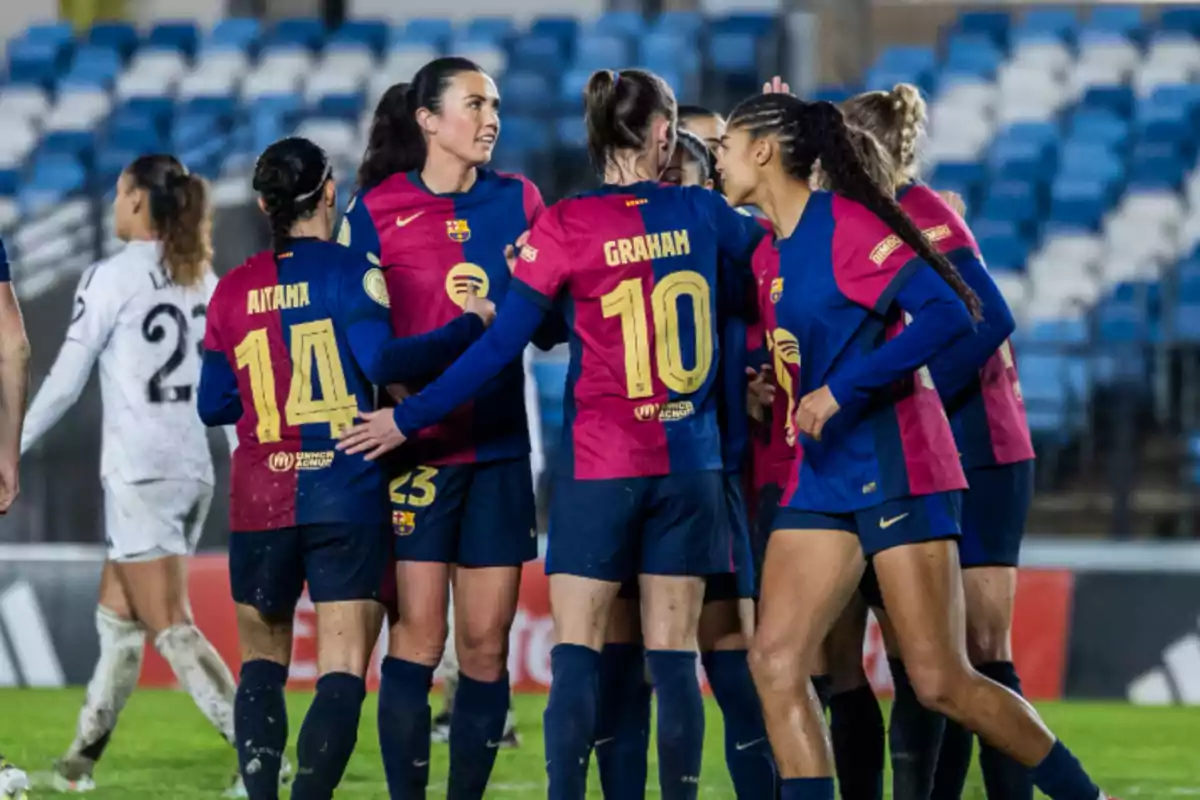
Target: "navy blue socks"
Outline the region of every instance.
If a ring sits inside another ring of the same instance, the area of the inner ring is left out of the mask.
[[[897,800],[923,799],[929,797],[932,789],[945,719],[942,715],[921,705],[909,680],[903,662],[898,659],[889,659],[895,690],[888,735],[893,773],[893,797]]]
[[[600,657],[600,693],[594,747],[604,797],[637,800],[645,796],[650,725],[652,689],[645,676],[644,648],[639,644],[611,643],[605,645]]]
[[[776,794],[776,771],[759,700],[749,669],[746,650],[729,650],[703,653],[701,658],[709,684],[724,717],[726,762],[739,800],[754,800],[758,798],[774,798]]]
[[[1096,800],[1099,796],[1099,789],[1090,779],[1079,762],[1073,755],[1060,741],[1056,741],[1052,749],[1043,761],[1032,770],[1032,775],[1035,785],[1052,800]]]
[[[492,682],[477,681],[460,672],[450,730],[450,773],[447,800],[481,800],[489,780],[503,735],[510,702],[510,685],[507,671],[499,680]]]
[[[260,659],[245,662],[242,666],[235,701],[235,732],[240,771],[249,797],[253,800],[276,800],[278,796],[279,770],[288,735],[287,710],[283,694],[289,668],[277,663]]]
[[[307,713],[298,738],[298,771],[292,790],[292,800],[329,800],[340,782],[356,744],[362,705],[367,691],[363,678],[351,674],[334,672],[321,677],[316,684],[316,694]]]
[[[391,800],[424,799],[429,776],[431,714],[429,700],[434,668],[388,656],[382,664],[378,704],[378,728],[381,752]]]
[[[650,650],[645,654],[657,696],[657,735],[660,787],[664,800],[693,800],[697,797],[702,760],[705,721],[704,710],[696,668],[696,653],[689,651]]]
[[[882,800],[883,793],[885,750],[885,733],[883,717],[877,698],[868,684],[832,696],[829,701],[831,741],[834,753],[841,800]]]
[[[549,782],[549,800],[585,800],[588,762],[595,736],[599,688],[600,654],[582,645],[558,644],[551,651],[552,682],[544,718],[545,759]]]
[[[779,800],[834,800],[834,778],[794,778],[782,780]]]

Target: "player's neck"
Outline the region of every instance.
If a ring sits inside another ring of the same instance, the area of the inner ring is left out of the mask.
[[[325,221],[315,217],[299,221],[293,226],[289,232],[289,236],[293,239],[300,239],[309,238],[325,240],[331,236]]]
[[[469,191],[477,180],[477,169],[450,155],[430,148],[425,164],[420,173],[421,180],[426,188],[431,192],[437,195],[463,193]]]
[[[621,186],[647,181],[653,181],[658,179],[658,175],[648,162],[650,158],[647,154],[615,155],[606,166],[603,179],[605,184]]]
[[[756,205],[770,221],[778,239],[786,239],[792,235],[800,220],[811,196],[811,190],[804,184],[789,178],[764,180],[756,191]]]

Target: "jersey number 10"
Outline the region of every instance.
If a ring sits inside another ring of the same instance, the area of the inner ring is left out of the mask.
[[[330,438],[337,438],[352,425],[358,412],[358,401],[355,395],[349,393],[331,319],[324,319],[290,326],[291,352],[291,375],[285,411],[288,426],[323,423],[330,424]],[[259,443],[274,443],[282,440],[281,419],[277,401],[276,382],[267,329],[259,328],[250,331],[235,349],[238,370],[247,369],[257,421],[256,435]],[[314,397],[314,378],[320,390],[320,398]]]
[[[711,291],[703,275],[686,270],[669,274],[656,282],[650,297],[654,328],[655,360],[659,379],[670,390],[678,394],[692,394],[705,384],[712,366],[714,345],[710,306]],[[645,308],[643,281],[640,277],[622,281],[600,299],[604,318],[620,317],[624,350],[627,396],[632,400],[654,395],[650,350],[650,339]],[[687,297],[692,307],[694,335],[694,366],[685,366],[680,338],[678,300]]]

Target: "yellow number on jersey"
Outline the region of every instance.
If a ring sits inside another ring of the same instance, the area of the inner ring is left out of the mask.
[[[419,466],[416,470],[403,473],[389,484],[389,493],[391,502],[397,505],[414,507],[418,508],[430,506],[436,498],[436,486],[431,480],[439,473],[437,468],[425,466]],[[402,491],[406,486],[410,486],[410,492]]]
[[[349,393],[331,319],[291,325],[292,353],[292,371],[290,389],[285,408],[287,423],[293,425],[329,423],[331,438],[337,438],[352,425],[358,410],[358,399]],[[235,349],[238,369],[248,369],[254,407],[259,420],[256,433],[261,444],[281,441],[281,419],[276,400],[275,379],[266,328],[251,330]],[[321,398],[314,398],[314,377],[320,389]]]
[[[702,275],[693,271],[680,271],[669,275],[658,281],[650,297],[654,323],[655,357],[659,378],[668,389],[680,394],[693,393],[706,381],[713,362],[713,336],[710,308],[710,288]],[[620,317],[624,347],[627,395],[631,399],[645,398],[654,394],[650,360],[650,339],[641,278],[623,280],[613,291],[600,298],[604,318]],[[682,346],[680,340],[678,302],[685,296],[691,301],[693,317],[695,364],[689,369],[684,363]]]

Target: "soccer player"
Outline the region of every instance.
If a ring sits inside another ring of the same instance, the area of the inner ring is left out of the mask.
[[[390,412],[371,413],[338,446],[379,457],[475,394],[529,342],[556,301],[564,304],[571,329],[565,444],[569,467],[554,489],[547,568],[558,643],[551,654],[553,680],[544,723],[551,799],[584,797],[587,763],[595,738],[599,661],[610,607],[623,581],[639,576],[646,659],[658,699],[658,746],[661,790],[668,799],[697,796],[704,722],[696,670],[696,639],[705,575],[729,571],[729,559],[716,414],[718,262],[721,257],[745,265],[764,232],[758,222],[731,209],[720,196],[699,187],[666,187],[657,182],[674,148],[676,105],[670,89],[658,76],[639,69],[595,72],[585,89],[589,150],[605,184],[599,189],[564,201],[545,212],[522,249],[511,292],[495,326],[438,380]]]
[[[231,501],[230,573],[243,659],[236,711],[240,766],[250,798],[277,798],[281,754],[287,741],[287,716],[283,693],[290,657],[294,609],[305,583],[316,608],[319,680],[298,741],[299,768],[293,798],[331,798],[354,748],[365,689],[364,677],[381,622],[380,594],[389,565],[390,535],[383,474],[377,465],[335,452],[334,441],[360,411],[375,407],[372,383],[387,384],[430,368],[431,352],[444,347],[460,351],[480,334],[493,309],[489,302],[472,297],[466,315],[426,337],[391,342],[388,296],[382,272],[362,257],[331,242],[336,205],[336,186],[327,154],[309,140],[289,137],[270,146],[255,164],[254,187],[272,228],[273,250],[255,256],[223,278],[214,292],[208,317],[198,409],[206,425],[238,425],[241,443],[234,455]]]
[[[27,790],[31,787],[27,774],[0,755],[0,797],[12,798],[14,800],[26,800]]]
[[[6,250],[0,240],[0,515],[8,512],[19,493],[19,462],[21,433],[25,416],[28,385],[28,368],[30,348],[20,308],[11,279],[11,272]]]
[[[1034,457],[1012,346],[1008,339],[1016,325],[1011,312],[984,265],[977,246],[961,217],[930,189],[914,182],[918,147],[926,122],[926,106],[917,87],[902,83],[889,92],[869,92],[850,99],[842,106],[849,123],[869,132],[886,145],[901,205],[950,260],[983,301],[984,315],[975,336],[963,340],[953,352],[930,362],[930,372],[948,411],[969,486],[964,496],[959,557],[963,571],[968,657],[979,672],[1020,695],[1022,686],[1012,662],[1011,635],[1020,545],[1032,497]],[[944,800],[961,796],[970,762],[973,735],[958,723],[926,718],[933,713],[921,708],[899,658],[890,658],[897,689],[892,715],[892,753],[902,752],[908,757],[893,760],[897,797],[927,797]],[[981,746],[980,761],[989,797],[1032,800],[1033,787],[1029,769],[987,744]]]
[[[781,289],[776,322],[796,337],[802,365],[796,423],[806,451],[776,519],[766,558],[758,630],[750,658],[781,776],[783,800],[832,800],[835,786],[819,708],[805,692],[816,651],[862,577],[865,552],[872,560],[918,697],[1034,770],[1035,784],[1053,800],[1094,800],[1105,797],[1070,753],[1020,697],[969,668],[954,622],[962,616],[956,541],[958,493],[967,484],[956,459],[953,437],[936,390],[922,365],[970,332],[981,303],[952,265],[924,237],[891,196],[870,180],[855,152],[840,110],[828,103],[806,103],[787,95],[772,93],[742,102],[731,116],[720,159],[725,189],[732,202],[757,204],[772,221],[780,241]],[[809,190],[813,164],[818,160],[844,196]]]
[[[447,631],[448,588],[452,574],[459,678],[450,730],[450,797],[481,798],[490,776],[511,705],[507,655],[523,563],[537,557],[536,519],[521,353],[517,353],[485,391],[410,444],[390,480],[399,607],[382,670],[379,725],[382,752],[392,797],[422,796],[428,782],[430,743],[429,695],[434,671],[442,657]],[[511,275],[506,254],[544,209],[539,191],[525,178],[486,170],[500,131],[499,98],[494,81],[474,63],[462,58],[439,58],[421,68],[410,83],[393,86],[379,101],[359,177],[360,190],[349,210],[338,240],[381,265],[390,291],[393,332],[400,337],[423,333],[457,316],[471,291],[500,304],[505,299]],[[452,359],[446,359],[435,369],[405,385],[416,392]]]
[[[228,667],[193,622],[187,592],[187,563],[204,525],[212,495],[213,467],[206,433],[195,412],[195,393],[200,371],[200,342],[207,304],[216,281],[209,266],[211,251],[207,185],[170,155],[150,155],[136,159],[119,177],[114,204],[116,235],[127,243],[120,253],[87,269],[80,282],[65,342],[29,409],[20,448],[25,453],[69,410],[83,390],[94,363],[99,360],[104,414],[101,468],[108,558],[103,569],[96,619],[101,651],[71,745],[55,767],[55,783],[63,789],[84,791],[94,787],[93,771],[139,678],[146,634],[205,716],[232,746],[234,742],[233,714],[234,682]]]

